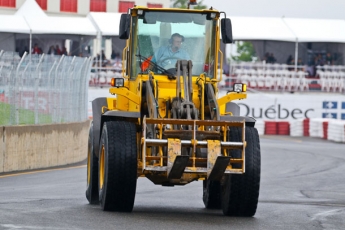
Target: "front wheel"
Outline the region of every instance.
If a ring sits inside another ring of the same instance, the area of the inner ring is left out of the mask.
[[[101,206],[104,211],[108,211],[131,212],[134,205],[137,177],[137,151],[136,130],[136,126],[134,123],[123,121],[110,121],[104,123],[100,144],[99,163],[99,197]]]
[[[247,144],[245,150],[245,174],[231,174],[225,178],[224,183],[222,183],[222,207],[224,215],[231,216],[239,216],[250,217],[255,215],[257,207],[259,194],[260,182],[261,160],[259,136],[257,130],[253,127],[245,127],[245,137]],[[230,129],[228,137],[233,141],[242,141],[242,129],[234,127]],[[240,150],[232,150],[231,156],[239,158],[240,154]]]
[[[86,197],[90,204],[98,204],[99,202],[98,189],[98,159],[95,154],[94,152],[93,141],[93,123],[92,121],[90,127],[89,131],[88,144],[87,166],[87,182]]]

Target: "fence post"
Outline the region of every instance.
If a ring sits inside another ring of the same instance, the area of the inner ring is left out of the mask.
[[[34,89],[34,104],[35,108],[34,110],[35,120],[35,124],[37,124],[39,123],[38,116],[39,111],[38,104],[38,98],[39,82],[41,78],[40,72],[40,67],[44,58],[44,54],[43,53],[36,68],[35,84]]]
[[[57,87],[54,87],[55,97],[54,97],[55,99],[53,115],[52,121],[53,119],[53,123],[56,123],[57,121],[57,94],[56,96],[57,92]],[[61,82],[61,76],[60,78],[56,77],[58,76],[58,70],[65,56],[63,55],[62,55],[59,61],[55,71],[55,76],[56,78],[54,83],[57,85],[59,84],[57,83],[63,84],[59,82]],[[60,93],[61,95],[61,92]]]
[[[19,109],[17,104],[18,104],[17,100],[19,100],[19,98],[17,94],[19,93],[17,88],[18,86],[18,80],[19,70],[27,54],[25,51],[18,65],[16,70],[16,74],[13,80],[14,81],[13,84],[14,89],[15,89],[13,97],[14,104],[11,105],[11,109],[10,114],[11,120],[10,124],[12,125],[20,123],[19,122],[19,113],[18,109]]]
[[[53,89],[54,84],[54,82],[53,84],[54,79],[51,79],[51,76],[55,66],[56,66],[57,63],[55,59],[54,62],[52,66],[49,71],[48,76],[48,86],[47,84],[48,90],[48,112],[49,114],[53,114],[52,107],[52,91],[54,88]]]
[[[85,79],[87,82],[87,71],[89,70],[88,65],[89,64],[90,64],[89,60],[86,58],[85,58],[82,66],[80,69],[80,79],[79,90],[80,94],[79,101],[80,108],[79,113],[78,115],[79,119],[83,120],[85,115],[82,114],[85,114],[85,100],[87,103],[87,100],[85,93]],[[87,104],[86,102],[86,106]]]
[[[74,56],[67,71],[68,71],[66,75],[65,74],[66,89],[66,93],[63,95],[66,96],[66,99],[71,100],[73,93],[73,87],[71,91],[71,81],[73,84],[72,72],[73,74],[72,69],[74,72],[74,64],[76,57],[77,56]],[[70,110],[67,114],[67,110],[65,114],[64,112],[65,118],[69,121],[71,121],[70,114],[71,116],[71,111],[73,108],[73,104],[69,101],[64,101],[67,102],[66,105],[67,107],[67,105],[71,106]],[[61,117],[62,99],[62,94],[60,94],[60,115]]]

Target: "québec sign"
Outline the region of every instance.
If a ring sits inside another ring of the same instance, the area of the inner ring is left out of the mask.
[[[246,104],[242,103],[238,103],[241,109],[241,115],[248,116],[250,116],[256,119],[277,119],[281,120],[290,119],[298,119],[311,118],[312,114],[314,113],[315,109],[311,108],[306,109],[298,108],[289,109],[285,108],[280,104],[276,105],[272,105],[268,107],[258,108],[253,108]]]
[[[258,120],[278,120],[291,121],[299,119],[312,118],[324,118],[345,119],[345,99],[343,95],[330,94],[317,92],[305,93],[251,93],[249,92],[246,99],[242,101],[234,101],[239,105],[241,110],[240,113],[243,116],[250,116]]]

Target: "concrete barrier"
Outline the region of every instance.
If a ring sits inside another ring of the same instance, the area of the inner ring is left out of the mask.
[[[9,126],[1,127],[0,136],[0,173],[44,168],[72,164],[86,159],[87,153],[88,132],[90,123],[90,121],[88,120],[83,122],[58,124],[40,125],[16,126]]]

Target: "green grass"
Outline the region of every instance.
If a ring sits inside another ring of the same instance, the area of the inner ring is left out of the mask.
[[[35,124],[35,114],[33,111],[26,109],[19,109],[19,124],[17,125],[28,125]],[[10,115],[11,109],[11,105],[4,103],[0,102],[0,125],[11,125],[11,119]],[[45,114],[38,114],[38,124],[48,124],[53,123],[51,115]]]

